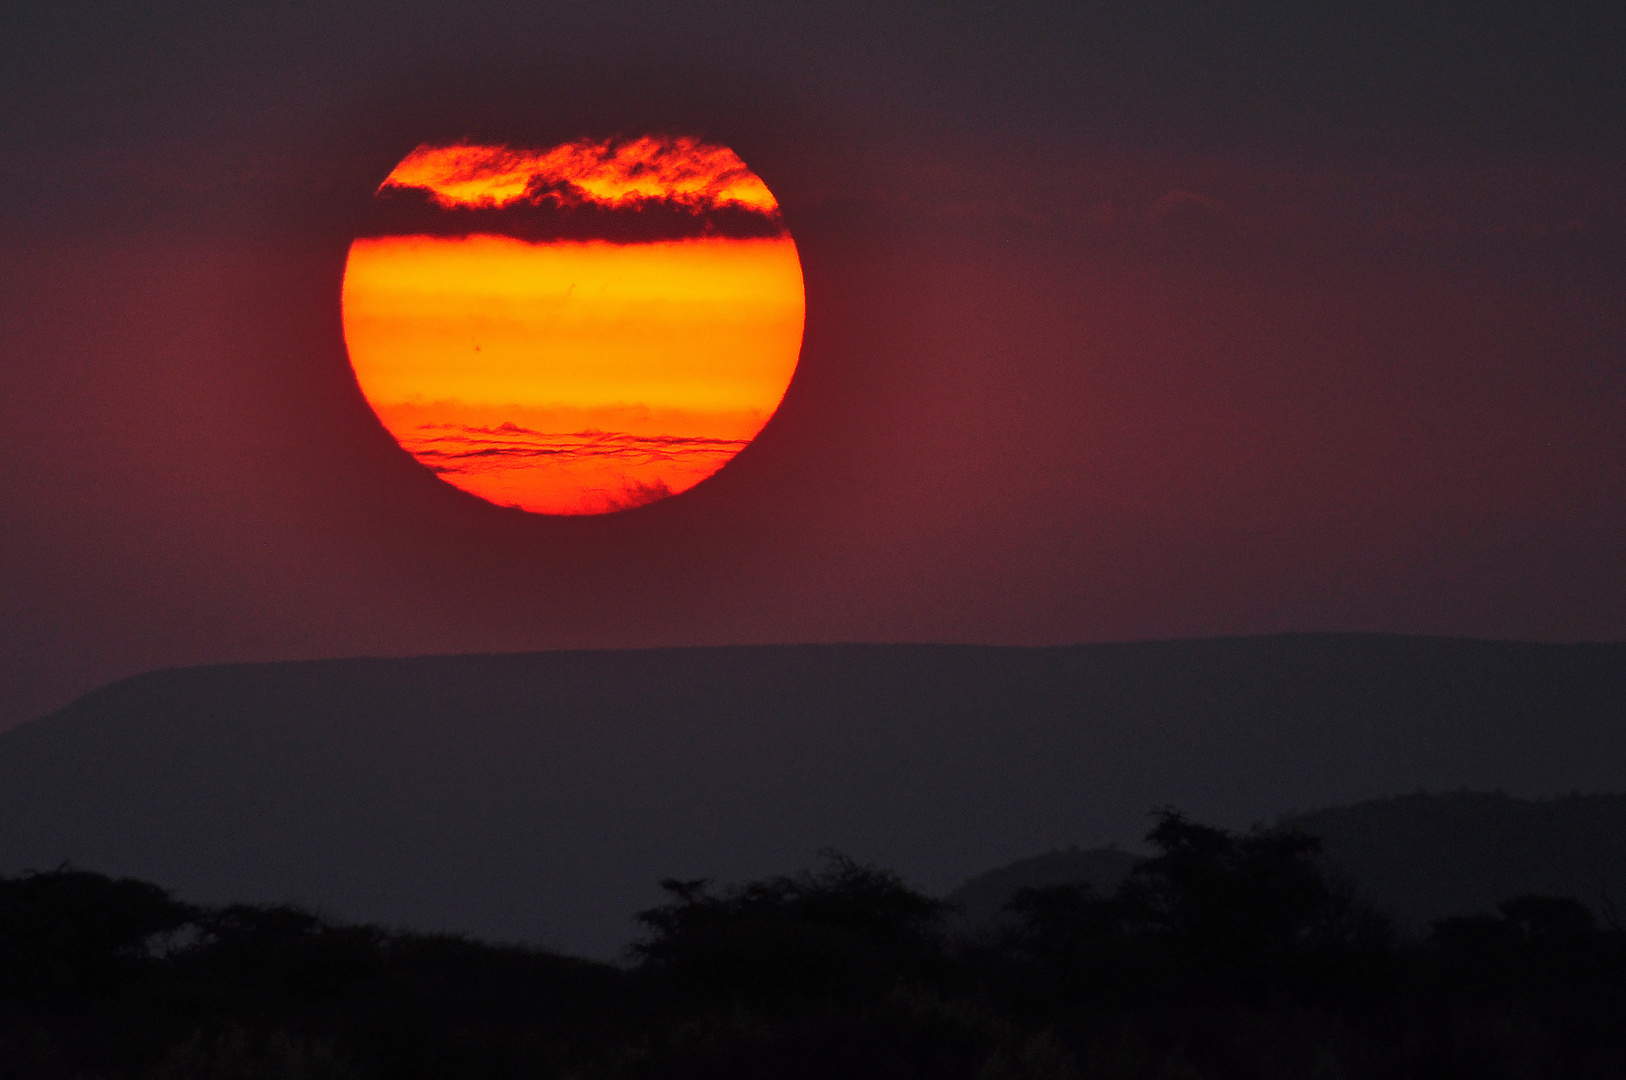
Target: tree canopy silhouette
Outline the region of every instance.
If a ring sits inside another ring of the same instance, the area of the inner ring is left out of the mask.
[[[839,853],[825,850],[823,870],[767,879],[713,893],[707,881],[662,881],[671,900],[637,915],[647,935],[632,947],[644,970],[668,983],[715,998],[748,999],[762,1006],[814,999],[859,999],[885,992],[900,980],[931,978],[943,962],[943,919],[951,906],[908,887],[893,873],[858,863]]]
[[[1626,1074],[1626,933],[1572,898],[1523,895],[1487,912],[1438,921],[1426,935],[1403,937],[1321,869],[1314,838],[1286,828],[1230,833],[1162,809],[1146,838],[1155,851],[1109,893],[1078,883],[1018,891],[1004,936],[961,939],[948,932],[948,905],[910,887],[895,874],[827,851],[820,869],[719,888],[704,880],[667,880],[667,901],[644,912],[630,967],[611,966],[518,947],[330,922],[292,907],[186,905],[157,886],[69,869],[0,880],[0,1076],[7,1080],[221,1080],[242,1077],[324,1080],[497,1080],[555,1076],[591,1080],[684,1080],[702,1077],[1020,1080],[1339,1076],[1612,1079]]]
[[[1007,906],[1018,918],[1006,946],[1042,971],[1048,995],[1108,997],[1127,993],[1260,1003],[1274,994],[1306,992],[1306,981],[1357,956],[1379,954],[1393,943],[1389,922],[1328,877],[1316,860],[1318,841],[1293,829],[1258,829],[1241,835],[1193,822],[1173,809],[1164,808],[1145,838],[1159,853],[1137,864],[1112,894],[1102,896],[1086,883],[1020,889]]]

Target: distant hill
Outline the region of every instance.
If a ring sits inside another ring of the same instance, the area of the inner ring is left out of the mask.
[[[298,900],[340,917],[535,942],[598,956],[614,955],[632,935],[631,913],[658,901],[660,877],[747,879],[803,866],[829,845],[940,894],[1014,854],[1137,839],[1152,806],[1175,803],[1199,820],[1240,827],[1290,808],[1342,804],[1421,789],[1502,789],[1518,796],[1626,788],[1626,646],[1525,644],[1365,635],[1290,636],[1036,648],[852,645],[574,652],[235,665],[152,672],[102,689],[43,719],[0,735],[0,874],[63,863],[160,882],[193,900]]]
[[[1285,821],[1323,839],[1324,858],[1385,909],[1416,925],[1445,915],[1492,911],[1497,901],[1523,894],[1567,895],[1580,899],[1601,915],[1609,905],[1626,905],[1626,795],[1577,795],[1532,801],[1516,799],[1504,793],[1461,792],[1444,794],[1413,794],[1292,816]]]

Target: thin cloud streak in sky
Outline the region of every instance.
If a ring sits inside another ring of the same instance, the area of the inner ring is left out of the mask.
[[[570,514],[611,512],[647,504],[674,493],[669,476],[686,487],[717,470],[751,440],[702,436],[648,435],[591,429],[565,433],[539,431],[508,422],[492,427],[447,423],[427,423],[398,436],[401,445],[432,473],[502,505],[522,505],[505,499],[507,493],[526,492],[532,501],[523,508],[544,504],[549,512]],[[659,467],[660,474],[649,478],[650,467]]]
[[[712,455],[727,461],[751,440],[671,435],[639,435],[630,433],[587,430],[568,433],[543,433],[509,423],[492,428],[447,423],[420,425],[421,438],[408,437],[402,442],[407,450],[438,472],[451,471],[443,461],[471,462],[462,468],[480,468],[472,459],[500,459],[557,458],[573,459],[614,458],[646,462],[682,460]],[[510,467],[498,462],[490,467]]]

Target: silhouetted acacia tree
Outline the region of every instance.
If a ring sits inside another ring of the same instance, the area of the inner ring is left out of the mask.
[[[30,997],[40,1003],[55,995],[90,991],[127,975],[131,968],[150,960],[153,939],[179,929],[195,918],[198,910],[177,900],[157,885],[131,879],[116,879],[63,867],[51,872],[26,874],[14,879],[0,879],[0,993]]]
[[[1043,974],[1043,993],[1054,996],[1122,999],[1125,994],[1256,1004],[1282,993],[1302,995],[1331,970],[1347,981],[1352,964],[1383,955],[1394,942],[1389,922],[1329,880],[1317,862],[1318,840],[1293,830],[1261,829],[1240,835],[1192,822],[1173,809],[1162,809],[1146,838],[1159,852],[1136,866],[1112,896],[1101,896],[1083,884],[1020,890],[1006,907],[1019,918],[1006,946]]]

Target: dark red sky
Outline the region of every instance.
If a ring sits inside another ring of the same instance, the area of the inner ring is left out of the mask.
[[[1556,640],[1626,638],[1626,167],[1626,33],[1617,4],[1369,4],[1287,14],[1259,5],[982,6],[560,5],[446,4],[349,7],[34,5],[0,24],[3,179],[0,208],[0,728],[31,718],[106,680],[151,667],[231,660],[593,646],[854,640],[1045,643],[1272,631],[1361,629]],[[339,331],[338,278],[358,207],[396,159],[419,140],[470,135],[538,141],[643,128],[698,133],[734,146],[779,195],[805,261],[809,320],[801,368],[778,417],[737,461],[690,494],[620,516],[555,521],[499,511],[430,478],[377,426],[350,377]]]

